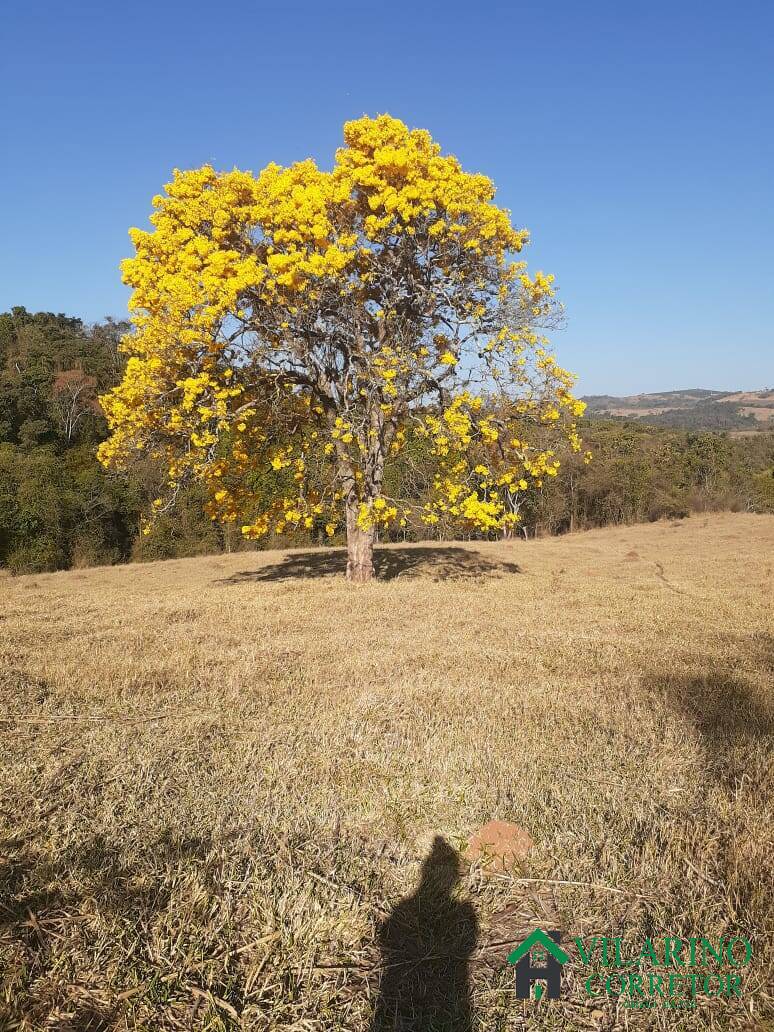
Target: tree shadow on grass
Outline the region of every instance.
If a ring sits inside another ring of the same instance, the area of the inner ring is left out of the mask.
[[[151,888],[137,880],[139,870],[125,863],[116,844],[111,843],[102,835],[96,835],[44,860],[30,860],[24,839],[0,840],[0,898],[4,899],[0,917],[0,930],[13,929],[32,941],[40,932],[29,918],[30,913],[45,915],[79,912],[85,900],[98,899],[101,913],[121,916],[123,920],[145,921],[169,905],[170,890],[159,877]],[[208,839],[192,837],[174,845],[169,836],[162,836],[143,859],[173,858],[176,854],[197,858],[205,856],[210,844]]]
[[[696,668],[681,674],[671,670],[650,672],[641,681],[650,698],[659,705],[679,736],[692,738],[699,750],[699,766],[690,796],[674,803],[687,827],[684,834],[663,833],[665,840],[660,843],[676,863],[686,862],[686,878],[702,878],[701,897],[706,900],[706,915],[727,914],[740,928],[757,929],[770,925],[770,900],[766,878],[769,862],[764,828],[767,801],[774,792],[774,768],[770,762],[774,737],[774,706],[767,692],[774,659],[774,640],[770,634],[728,635],[726,658],[697,657]],[[669,892],[662,901],[668,904]]]
[[[414,893],[399,902],[378,929],[382,974],[371,1032],[471,1032],[472,1014],[469,981],[469,960],[477,941],[478,927],[473,905],[454,899],[453,891],[460,878],[460,860],[456,851],[441,837],[436,837],[431,851],[423,863],[420,884]]]
[[[145,946],[155,922],[165,914],[172,901],[171,872],[203,866],[214,845],[209,835],[174,839],[166,832],[130,863],[125,859],[119,846],[99,834],[76,841],[60,853],[41,857],[40,843],[33,837],[0,840],[0,958],[14,958],[19,973],[13,994],[0,1002],[0,1027],[45,1027],[53,1032],[104,1032],[124,1026],[122,1015],[128,1004],[115,995],[122,988],[106,968],[117,961],[152,980],[154,964],[149,963]],[[71,985],[56,976],[66,935],[82,954],[70,973]],[[82,968],[88,955],[106,954],[106,965],[95,968],[84,981]],[[239,1003],[240,984],[224,976],[224,987],[218,991]],[[190,972],[181,972],[181,980],[192,981]],[[114,939],[102,941],[112,927]]]
[[[459,547],[418,547],[407,548],[377,548],[373,554],[377,579],[388,581],[403,576],[428,576],[437,581],[449,579],[473,579],[489,575],[515,574],[522,572],[518,564],[486,558],[480,553]],[[249,582],[273,582],[299,579],[344,576],[346,572],[347,554],[345,549],[327,549],[323,551],[290,552],[278,563],[236,573],[216,583],[235,584]]]
[[[703,672],[685,675],[669,672],[649,674],[643,682],[648,691],[661,697],[664,707],[695,730],[704,755],[704,765],[726,789],[733,789],[744,774],[746,759],[774,736],[774,707],[759,685],[748,679],[738,665],[728,662],[715,665]],[[768,681],[774,669],[774,637],[766,634],[754,634],[732,643],[755,672],[761,672]]]

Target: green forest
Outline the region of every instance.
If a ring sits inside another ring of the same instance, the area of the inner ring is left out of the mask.
[[[255,548],[257,544],[243,541],[237,528],[216,525],[204,514],[201,495],[193,488],[182,496],[175,512],[158,520],[147,537],[140,532],[141,519],[158,491],[162,472],[141,461],[125,478],[104,472],[94,453],[107,431],[97,396],[121,379],[123,358],[118,345],[129,324],[110,319],[92,325],[64,314],[33,313],[17,307],[0,315],[0,564],[15,574]],[[580,456],[565,461],[558,476],[533,495],[523,513],[520,533],[528,537],[613,524],[686,517],[693,512],[720,510],[774,512],[774,434],[763,432],[742,436],[702,429],[674,430],[632,421],[590,418],[581,422],[584,444],[594,455],[588,466]],[[267,537],[258,547],[323,543],[324,533],[317,529],[280,540]],[[390,535],[399,540],[428,538],[428,528],[420,524]],[[433,528],[433,537],[453,537],[453,530],[442,523]],[[421,477],[414,492],[419,503],[422,499]],[[395,492],[410,495],[405,482]],[[418,458],[412,455],[413,478]]]

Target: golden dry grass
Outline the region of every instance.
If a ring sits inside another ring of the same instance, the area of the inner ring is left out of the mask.
[[[478,924],[468,975],[476,1029],[747,1028],[771,1018],[772,842],[771,829],[772,517],[737,514],[599,531],[533,542],[388,548],[379,553],[384,580],[354,590],[343,581],[340,552],[254,553],[0,580],[0,800],[0,1029],[254,1029],[299,1030],[394,1028],[373,1019],[381,988],[403,962],[382,921],[393,907],[425,924],[405,948],[436,953],[411,962],[415,990],[438,988],[448,1003],[466,992],[464,958],[437,955],[450,942],[461,943],[459,921]],[[585,1001],[568,968],[561,1002],[522,1003],[514,999],[507,944],[535,925],[561,928],[565,935],[748,935],[755,953],[740,1002],[701,1000],[697,1011],[641,1014]],[[495,816],[528,828],[536,843],[521,871],[495,878],[465,867],[448,918],[412,894],[422,862],[437,835],[459,850],[475,828]]]

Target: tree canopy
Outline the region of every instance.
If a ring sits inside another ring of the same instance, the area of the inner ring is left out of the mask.
[[[16,308],[0,315],[0,566],[18,573],[124,561],[178,557],[289,543],[298,546],[342,541],[344,526],[328,539],[324,523],[288,525],[255,541],[242,538],[240,524],[213,521],[202,511],[209,492],[201,479],[180,488],[174,509],[159,515],[149,525],[150,535],[141,534],[141,516],[162,491],[169,471],[140,452],[127,475],[111,476],[96,463],[95,450],[108,433],[94,397],[122,380],[124,364],[116,345],[129,327],[111,320],[89,326],[78,318]],[[709,509],[774,510],[772,433],[738,436],[657,429],[635,422],[589,420],[587,413],[581,423],[584,440],[595,456],[587,466],[582,452],[563,458],[559,473],[520,497],[518,529],[524,536],[670,516]],[[387,541],[448,540],[460,535],[460,517],[437,507],[438,521],[427,527],[421,520],[437,491],[438,457],[433,454],[434,440],[410,435],[401,451],[387,461],[383,497],[404,499],[403,509],[412,509],[404,528],[395,519],[379,533]],[[276,470],[266,464],[250,474],[255,508],[270,508],[277,484]],[[484,539],[503,532],[467,527],[463,536]]]
[[[112,435],[99,449],[102,463],[124,467],[138,453],[150,455],[167,469],[168,492],[154,501],[155,511],[164,511],[189,479],[205,484],[211,518],[238,524],[248,539],[299,527],[325,526],[330,536],[346,525],[353,579],[369,578],[374,529],[399,525],[413,513],[406,499],[389,494],[388,465],[419,445],[433,457],[432,479],[419,517],[428,524],[452,518],[473,531],[503,530],[516,525],[526,495],[559,470],[561,448],[582,449],[575,423],[585,406],[572,395],[573,377],[556,363],[543,332],[558,317],[552,277],[541,272],[530,275],[520,253],[528,241],[528,231],[512,227],[510,213],[494,204],[495,187],[486,176],[468,173],[423,130],[411,130],[399,120],[384,115],[347,123],[332,171],[322,171],[311,159],[283,168],[271,163],[260,174],[204,168],[176,173],[163,195],[155,197],[151,231],[131,230],[136,255],[123,263],[124,280],[135,289],[130,304],[135,329],[122,344],[128,356],[123,381],[101,399]]]

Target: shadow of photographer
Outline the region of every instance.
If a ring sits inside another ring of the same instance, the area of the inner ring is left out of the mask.
[[[454,890],[460,879],[460,859],[456,851],[441,837],[436,837],[431,850],[423,864],[420,882],[415,892],[399,902],[378,929],[382,974],[371,1032],[468,1032],[472,1027],[472,1013],[469,980],[469,961],[477,941],[478,927],[473,905],[455,898]]]

